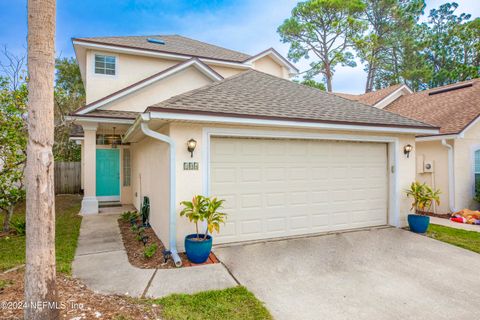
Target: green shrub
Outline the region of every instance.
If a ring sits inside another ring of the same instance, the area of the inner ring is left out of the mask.
[[[153,243],[155,244],[150,244],[150,245],[145,247],[144,250],[144,257],[148,259],[152,258],[153,256],[156,252],[158,248],[157,244]]]
[[[142,239],[145,234],[145,229],[144,227],[140,227],[139,229],[138,227],[136,238],[138,241],[142,241]]]
[[[12,221],[10,221],[10,225],[13,230],[14,230],[16,234],[24,236],[26,233],[26,222],[24,218],[15,218],[17,219],[12,219]]]
[[[122,220],[126,222],[130,222],[131,219],[138,219],[138,213],[134,211],[125,211],[127,212],[123,212],[121,215]]]

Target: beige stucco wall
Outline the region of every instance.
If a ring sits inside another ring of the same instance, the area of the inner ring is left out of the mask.
[[[168,145],[151,138],[147,137],[139,141],[131,144],[132,186],[132,198],[134,206],[140,210],[144,195],[150,197],[150,222],[156,233],[164,244],[168,246],[169,228],[169,164]],[[168,125],[158,131],[164,134],[168,134]]]
[[[447,213],[450,211],[449,206],[448,169],[448,153],[447,148],[442,145],[440,141],[429,141],[425,142],[416,142],[417,180],[420,182],[425,183],[430,186],[441,191],[440,200],[440,206],[433,208],[432,206],[432,211],[439,213]],[[434,173],[427,172],[421,173],[424,162],[433,162],[434,166]]]
[[[160,80],[155,83],[150,85],[101,107],[102,110],[110,110],[133,111],[142,112],[149,106],[153,105],[176,95],[205,86],[213,82],[213,81],[194,67],[190,67],[171,76]]]
[[[203,185],[204,173],[203,169],[206,164],[202,162],[203,133],[203,127],[223,127],[219,125],[207,125],[173,123],[169,125],[169,134],[176,142],[176,180],[177,226],[177,249],[183,251],[183,243],[185,235],[194,232],[194,225],[178,215],[181,209],[179,202],[185,200],[189,200],[195,195],[204,193]],[[400,212],[400,226],[407,226],[406,217],[410,210],[411,201],[407,199],[403,191],[408,188],[411,182],[415,180],[415,153],[413,152],[409,158],[403,155],[403,146],[407,144],[415,144],[414,135],[397,135],[393,134],[388,136],[394,136],[398,138],[399,167],[397,168],[398,172],[399,186],[398,192]],[[335,131],[303,130],[292,130],[293,131],[311,133],[313,132],[320,133],[353,134],[358,136],[365,135],[374,135],[378,136],[383,134],[368,134],[344,131],[344,132]],[[194,138],[198,142],[194,154],[192,159],[186,147],[186,143],[190,138]],[[183,162],[199,162],[199,170],[183,170]],[[260,127],[237,127],[252,129],[285,131],[285,129]],[[157,209],[152,207],[152,214],[157,214]],[[228,128],[232,128],[232,126],[222,126]]]
[[[136,55],[117,53],[110,53],[105,51],[87,50],[86,53],[85,65],[86,75],[85,79],[86,99],[87,104],[126,87],[145,78],[182,62],[182,61]],[[117,61],[117,66],[116,75],[103,75],[94,73],[94,54],[112,55],[116,57]],[[253,63],[253,68],[279,77],[288,78],[288,70],[280,65],[267,55]],[[209,64],[210,67],[225,78],[230,77],[246,70],[245,68],[241,68]],[[170,96],[174,96],[173,92]]]
[[[286,76],[286,68],[283,67],[276,62],[270,57],[266,56],[262,58],[257,60],[252,64],[253,68],[259,71],[283,78],[288,78],[288,76]]]
[[[161,59],[150,57],[100,51],[88,50],[86,57],[86,82],[85,86],[86,92],[86,102],[90,103],[127,86],[174,65],[179,61]],[[109,75],[94,74],[94,54],[114,55],[117,59],[117,74],[113,76]]]
[[[458,211],[464,208],[478,209],[479,205],[473,200],[474,194],[474,155],[475,151],[480,149],[480,124],[477,124],[466,131],[463,138],[454,139],[454,157],[455,179],[455,207]]]

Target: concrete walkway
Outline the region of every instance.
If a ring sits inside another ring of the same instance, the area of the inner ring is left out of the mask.
[[[451,221],[450,220],[436,217],[430,217],[430,223],[454,228],[458,229],[462,229],[464,230],[480,232],[480,225],[475,225],[458,223]]]
[[[174,293],[194,293],[207,290],[223,289],[236,286],[236,282],[222,264],[215,264],[175,269],[142,269],[132,266],[129,262],[122,240],[117,220],[119,216],[115,214],[101,215],[83,216],[76,255],[73,264],[73,276],[81,280],[91,289],[98,293],[128,295],[134,297],[150,297],[154,298],[161,297]]]

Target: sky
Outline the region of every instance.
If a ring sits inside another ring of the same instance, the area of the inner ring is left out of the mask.
[[[78,37],[172,34],[178,34],[250,54],[256,54],[272,46],[286,57],[288,50],[288,44],[282,44],[276,29],[289,15],[298,0],[213,0],[207,1],[189,0],[57,0],[57,20],[56,43],[57,56],[66,57],[74,56],[71,38]],[[0,0],[0,46],[7,46],[8,50],[18,55],[24,54],[26,50],[27,20],[26,10],[26,0]],[[337,67],[333,82],[334,92],[363,93],[366,75],[360,62],[356,68]],[[469,12],[474,17],[480,17],[480,0],[456,0],[459,5],[456,13]],[[426,13],[448,1],[442,0],[427,0]],[[308,62],[303,60],[296,64],[301,71],[308,69]]]

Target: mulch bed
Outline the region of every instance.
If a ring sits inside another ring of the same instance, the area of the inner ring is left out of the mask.
[[[128,257],[129,262],[134,266],[139,268],[150,269],[150,268],[165,269],[176,268],[172,259],[170,259],[165,263],[163,254],[165,247],[162,242],[156,235],[152,228],[145,228],[145,235],[148,236],[148,241],[144,247],[143,241],[138,241],[136,237],[136,233],[131,230],[131,223],[120,218],[118,221],[122,236],[123,241]],[[154,255],[150,258],[146,258],[144,255],[144,251],[145,247],[154,243],[157,244],[157,249]],[[188,260],[185,254],[179,254],[183,264],[188,261]],[[137,224],[141,225],[141,220],[137,220]]]
[[[86,319],[161,319],[161,308],[157,305],[148,304],[129,297],[116,295],[104,295],[96,293],[88,289],[80,281],[61,274],[57,274],[57,285],[60,310],[60,315],[59,319],[73,319],[77,320]],[[16,271],[0,274],[0,281],[5,287],[0,290],[0,302],[23,302],[24,292],[24,270],[21,269]],[[0,309],[0,319],[23,319],[23,309],[19,308],[14,308],[4,307]]]
[[[447,219],[447,220],[451,218],[451,215],[449,214],[439,214],[431,212],[427,212],[419,211],[418,213],[423,215],[427,215],[432,217],[436,217],[440,218]]]
[[[165,247],[160,239],[156,235],[152,228],[146,228],[145,233],[148,237],[148,241],[145,246],[147,246],[154,243],[157,244],[157,249],[154,255],[150,258],[146,258],[144,255],[144,251],[145,247],[142,241],[138,241],[136,237],[136,233],[131,230],[131,223],[120,218],[118,221],[122,236],[123,241],[128,257],[129,262],[134,266],[140,268],[149,269],[153,268],[160,269],[165,269],[176,268],[172,259],[169,259],[165,264],[163,253]],[[179,253],[180,259],[181,257],[183,267],[189,267],[199,265],[190,262],[184,253]],[[208,260],[204,264],[208,264],[219,263],[217,257],[212,253],[211,253]],[[141,220],[139,219],[136,224],[141,224]]]

